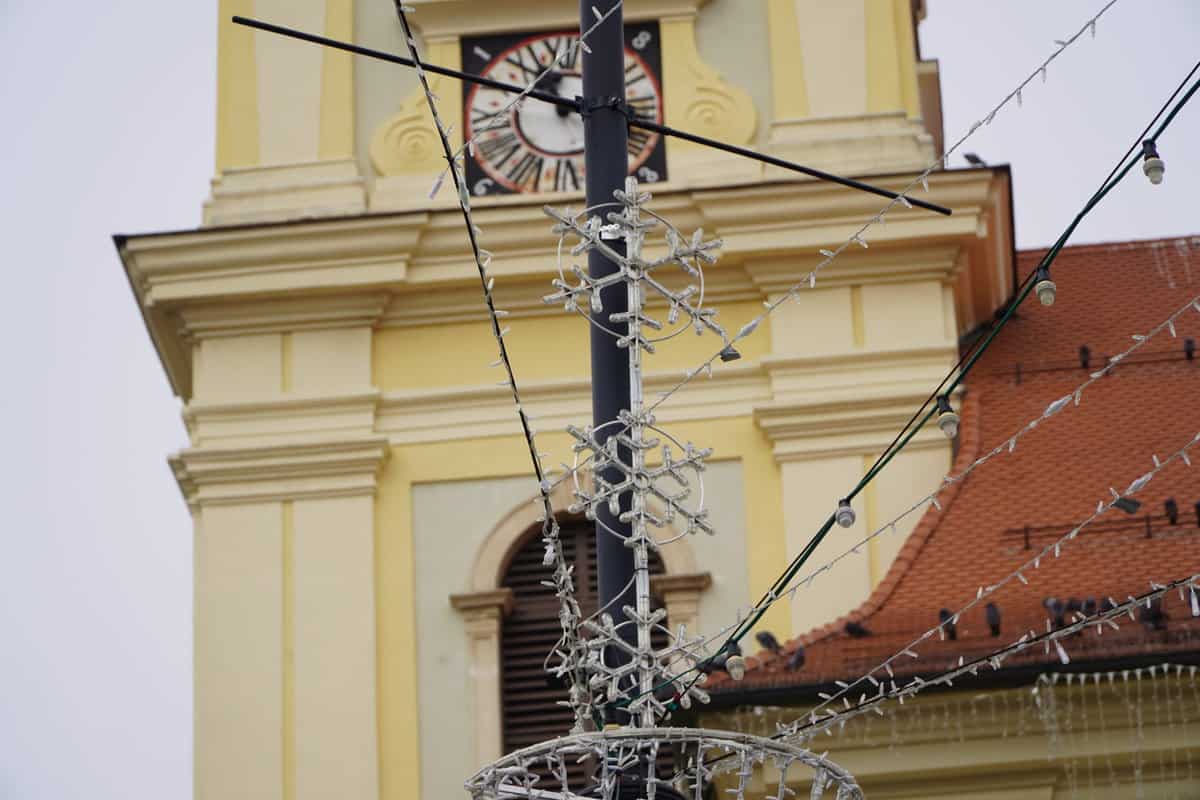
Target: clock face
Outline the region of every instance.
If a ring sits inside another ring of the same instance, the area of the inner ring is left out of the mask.
[[[583,120],[577,113],[533,99],[525,99],[519,108],[509,108],[513,94],[482,86],[464,84],[464,129],[467,139],[478,135],[473,153],[468,154],[466,174],[469,187],[475,195],[582,191],[585,177]],[[510,84],[525,86],[541,76],[537,89],[571,99],[582,95],[582,56],[576,31],[463,38],[464,70]],[[661,69],[658,23],[654,22],[625,26],[625,77],[627,102],[638,116],[661,123],[663,119]],[[630,173],[646,184],[666,180],[665,146],[660,135],[630,127],[628,143]],[[554,63],[557,54],[568,52],[566,63]]]

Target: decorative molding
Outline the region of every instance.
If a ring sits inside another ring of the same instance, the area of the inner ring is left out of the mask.
[[[377,298],[390,297],[377,324],[417,324],[470,319],[479,307],[477,277],[463,267],[469,260],[456,209],[422,211],[117,237],[117,248],[175,392],[186,399],[191,394],[192,336],[255,330],[282,330],[287,324],[332,325],[370,319]],[[816,261],[816,249],[838,244],[851,228],[880,209],[879,198],[813,181],[750,182],[721,189],[659,189],[655,206],[683,229],[702,227],[725,239],[724,257],[711,279],[715,300],[760,299]],[[828,274],[836,286],[843,280],[891,282],[916,274],[952,273],[960,300],[960,308],[977,310],[1009,280],[1010,254],[980,238],[989,231],[1007,241],[999,229],[1009,196],[1006,170],[938,172],[930,176],[931,198],[956,209],[950,218],[900,207],[870,233],[872,262],[851,251]],[[536,205],[544,199],[504,198],[476,211],[477,223],[486,231],[501,303],[513,306],[514,316],[547,314],[538,301],[522,294],[545,285],[555,273],[552,236]],[[970,255],[949,268],[944,257],[956,247]],[[902,186],[903,177],[879,182]],[[255,303],[254,310],[229,305]]]
[[[776,402],[756,407],[753,413],[756,422],[773,444],[776,462],[815,460],[846,455],[875,455],[888,445],[897,431],[907,422],[914,408],[926,399],[929,383],[922,383],[919,390],[864,397],[843,396],[831,401],[810,401]],[[948,444],[944,436],[934,426],[927,426],[908,443],[909,450],[944,447]]]
[[[455,36],[472,36],[484,34],[528,30],[534,31],[560,27],[578,29],[579,21],[578,6],[550,0],[507,0],[503,3],[480,3],[476,0],[410,0],[409,4],[416,9],[412,16],[412,23],[422,35],[431,39]],[[623,15],[628,22],[682,16],[694,17],[709,0],[624,0]]]
[[[180,452],[169,460],[177,481],[189,505],[227,504],[318,497],[339,497],[375,494],[378,474],[390,452],[387,440],[378,436],[350,439],[337,439],[296,444],[233,448],[191,448]]]
[[[467,438],[516,435],[519,431],[513,414],[511,392],[495,386],[469,386],[406,392],[387,392],[382,395],[376,430],[387,435],[394,444],[443,441]],[[714,371],[714,377],[683,392],[657,416],[665,422],[745,416],[747,407],[770,398],[767,376],[759,365],[743,365]],[[569,380],[521,382],[523,404],[541,419],[540,426],[546,429],[559,428],[589,415],[591,382],[583,377]],[[651,373],[646,380],[646,393],[668,390],[679,381],[678,371]]]
[[[769,149],[775,155],[836,173],[860,175],[922,170],[936,158],[933,139],[921,119],[911,119],[904,110],[847,116],[773,120],[770,131]],[[767,174],[773,176],[784,174],[778,168],[768,167]]]
[[[380,395],[377,390],[369,389],[357,393],[309,396],[286,395],[247,401],[207,403],[191,402],[184,407],[183,417],[194,446],[209,446],[218,441],[240,440],[260,444],[265,440],[285,438],[311,440],[316,436],[373,431]]]
[[[212,180],[210,197],[204,204],[204,225],[220,225],[357,214],[366,211],[366,189],[356,161],[348,157],[344,158],[301,163],[225,169]]]
[[[531,495],[501,519],[487,536],[477,551],[469,579],[470,594],[477,595],[498,590],[504,570],[513,551],[534,526],[538,525],[542,507],[535,503],[536,496]],[[696,560],[690,544],[682,538],[660,552],[668,575],[689,575],[697,571]],[[565,508],[573,502],[572,488],[569,482],[561,482],[555,486],[551,494],[551,505],[556,508]],[[652,503],[652,508],[661,512]]]
[[[470,681],[473,698],[473,737],[476,764],[486,763],[502,755],[501,658],[501,636],[502,620],[512,609],[514,602],[513,592],[509,587],[494,590],[452,595],[451,604],[463,617],[468,640],[467,645]]]
[[[929,386],[936,385],[957,357],[957,344],[949,342],[902,348],[858,349],[812,355],[798,354],[765,356],[761,365],[770,377],[772,399],[776,403],[842,404],[910,397],[926,393]]]
[[[234,301],[188,306],[178,312],[181,334],[191,340],[222,336],[233,336],[353,327],[375,327],[391,297],[388,292],[366,292],[334,295]]]
[[[870,250],[859,252],[861,248],[845,251],[837,258],[836,268],[820,274],[818,285],[823,289],[865,285],[907,283],[928,279],[949,284],[963,265],[961,244],[954,240],[904,246],[899,242],[891,240],[872,244]],[[797,279],[797,268],[794,262],[781,259],[748,259],[744,268],[750,280],[763,295],[779,294],[793,287]]]
[[[756,132],[758,115],[748,92],[725,81],[718,71],[703,61],[696,44],[695,14],[662,19],[660,23],[663,58],[664,112],[666,124],[687,132],[736,145],[750,145]],[[668,143],[669,173],[676,182],[686,173],[689,183],[725,182],[732,177],[755,177],[762,171],[758,164],[737,156],[721,153],[677,138]],[[703,161],[703,168],[695,168],[697,161]]]
[[[711,573],[703,572],[702,573],[680,574],[670,574],[651,576],[651,588],[654,593],[664,595],[679,592],[685,592],[698,593],[707,589],[712,585],[712,578]]]
[[[691,631],[697,631],[700,599],[701,594],[712,586],[712,577],[710,572],[659,575],[651,577],[651,591],[662,599],[667,611],[667,619],[671,627],[676,630],[681,626]]]
[[[451,595],[450,600],[452,607],[461,613],[468,621],[477,620],[501,620],[511,612],[514,604],[514,594],[511,588],[506,587],[498,589]]]

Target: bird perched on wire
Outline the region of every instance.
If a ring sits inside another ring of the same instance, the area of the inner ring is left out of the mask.
[[[975,153],[969,152],[964,154],[964,158],[971,166],[978,167],[982,167],[987,166],[986,162]]]

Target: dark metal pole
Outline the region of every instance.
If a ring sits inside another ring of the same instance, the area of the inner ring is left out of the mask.
[[[591,52],[583,51],[582,99],[584,119],[586,201],[589,207],[614,202],[614,191],[623,188],[628,169],[627,142],[627,119],[614,101],[625,101],[623,14],[619,6],[586,39]],[[593,421],[600,442],[619,429],[617,425],[602,426],[617,419],[621,410],[630,408],[630,362],[628,349],[618,348],[614,337],[595,325],[590,326]],[[634,570],[634,554],[618,537],[631,537],[632,524],[620,522],[602,503],[598,509],[596,531],[599,601],[619,624],[625,617],[622,607],[636,603],[631,580]],[[627,333],[627,323],[610,323],[610,315],[628,311],[628,300],[624,283],[618,283],[601,292],[602,312],[594,315],[603,327]],[[619,0],[580,0],[581,31],[585,31],[596,24],[593,6],[605,15]],[[617,272],[618,266],[597,251],[591,251],[588,263],[590,276],[597,278]],[[622,628],[626,641],[636,645],[636,633],[632,625]],[[630,510],[630,494],[621,497],[620,511]],[[603,478],[617,483],[622,477],[613,469]],[[624,243],[616,240],[608,243],[622,253]],[[624,447],[620,457],[628,463],[631,455]],[[629,658],[613,650],[608,658]],[[603,216],[613,209],[607,208],[595,212]]]

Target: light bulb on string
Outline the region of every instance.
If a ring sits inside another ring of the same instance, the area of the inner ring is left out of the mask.
[[[937,402],[938,413],[937,420],[937,424],[939,428],[948,439],[954,439],[957,435],[959,428],[960,417],[953,409],[947,396],[943,395],[938,397]]]
[[[849,528],[853,526],[856,520],[856,515],[848,499],[843,499],[839,501],[837,510],[835,513],[835,518],[838,525],[844,528]]]
[[[1047,267],[1043,266],[1037,270],[1036,277],[1035,291],[1040,302],[1045,306],[1050,306],[1054,304],[1056,297],[1056,285],[1050,278],[1050,274]]]
[[[1165,171],[1165,163],[1158,153],[1155,141],[1147,140],[1143,142],[1143,172],[1154,186],[1162,183]]]

